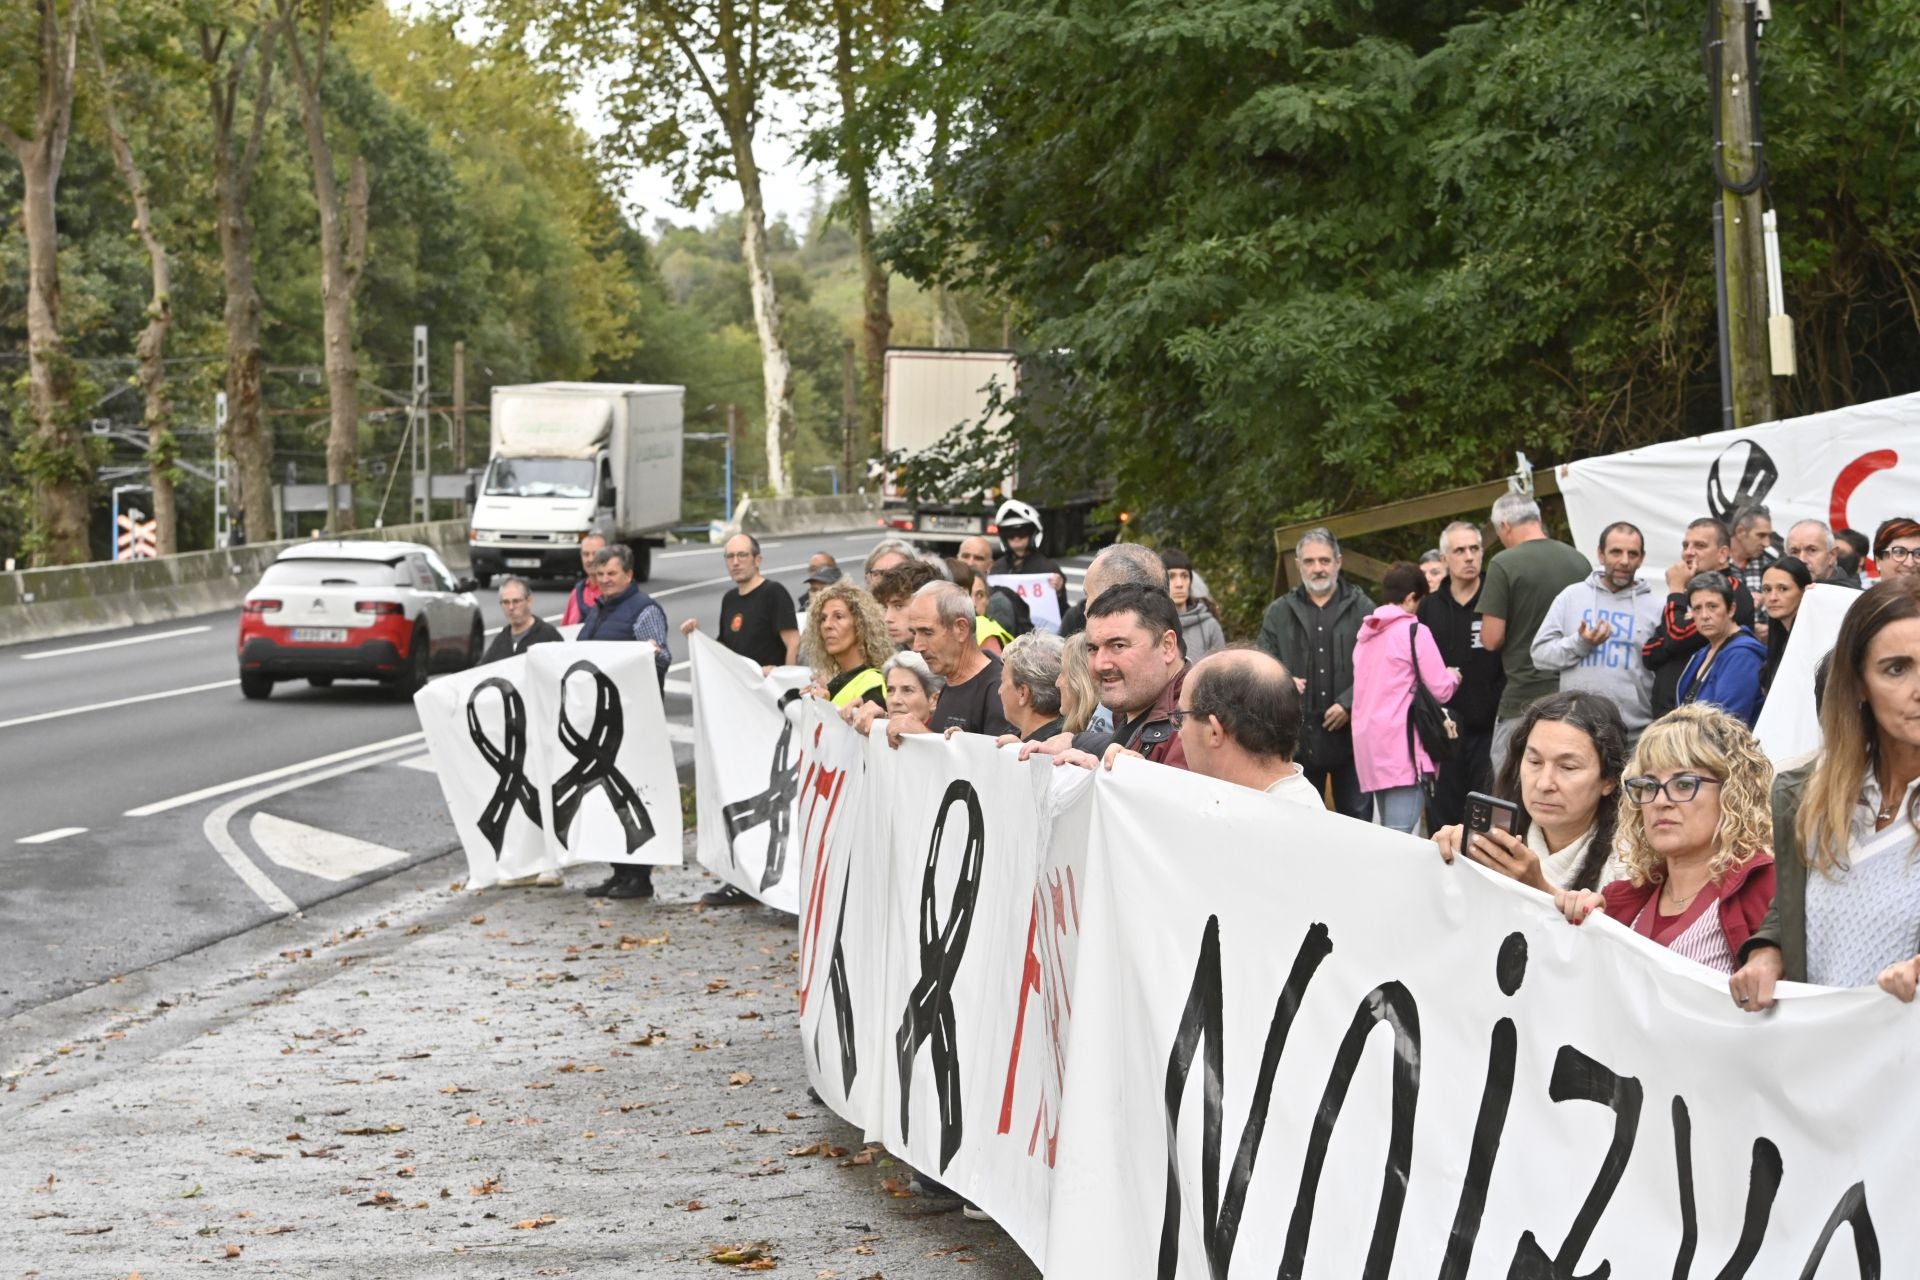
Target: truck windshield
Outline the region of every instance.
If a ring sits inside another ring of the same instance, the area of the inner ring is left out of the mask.
[[[591,459],[528,458],[498,457],[491,462],[484,494],[493,496],[586,498],[593,495],[595,468]]]

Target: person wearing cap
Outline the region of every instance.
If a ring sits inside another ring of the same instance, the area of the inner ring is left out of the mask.
[[[1920,575],[1920,523],[1908,517],[1894,517],[1882,523],[1876,531],[1872,545],[1875,563],[1882,580]]]
[[[807,589],[796,602],[797,614],[804,615],[808,612],[814,590],[818,587],[829,585],[844,579],[844,573],[833,556],[824,552],[816,552],[810,557],[807,576],[804,580]]]

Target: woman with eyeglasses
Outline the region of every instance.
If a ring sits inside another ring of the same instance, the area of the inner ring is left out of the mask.
[[[1805,591],[1812,585],[1812,572],[1804,562],[1794,556],[1782,556],[1766,568],[1762,575],[1758,604],[1769,620],[1766,643],[1767,654],[1760,678],[1760,692],[1763,705],[1781,661]]]
[[[1725,573],[1711,572],[1697,575],[1688,582],[1689,606],[1694,627],[1707,644],[1687,661],[1677,689],[1677,704],[1704,703],[1720,708],[1751,727],[1760,708],[1760,679],[1767,658],[1766,647],[1735,617],[1735,592]]]
[[[1811,763],[1780,774],[1772,794],[1780,889],[1767,919],[1744,946],[1729,988],[1737,1006],[1755,1012],[1772,1006],[1776,982],[1784,979],[1842,988],[1876,983],[1905,1002],[1912,1001],[1920,975],[1920,760],[1920,577],[1889,578],[1864,592],[1847,613],[1837,636],[1821,702],[1822,749]]]
[[[1598,892],[1566,889],[1555,892],[1556,906],[1575,925],[1597,912],[1606,914],[1655,942],[1722,973],[1733,973],[1736,957],[1766,917],[1776,889],[1768,795],[1773,770],[1744,723],[1712,706],[1683,706],[1654,722],[1642,735],[1623,785],[1627,801],[1621,816],[1620,858],[1625,875]]]
[[[1628,755],[1626,727],[1614,699],[1590,692],[1562,691],[1533,701],[1512,733],[1508,755],[1493,789],[1497,798],[1518,802],[1524,822],[1515,833],[1496,828],[1470,836],[1461,825],[1442,826],[1432,837],[1448,863],[1460,852],[1488,868],[1549,895],[1561,887],[1593,890],[1617,876],[1618,865],[1613,859],[1620,783]]]
[[[1872,546],[1873,555],[1880,579],[1884,580],[1920,575],[1920,523],[1908,517],[1894,517],[1883,522],[1875,532]]]

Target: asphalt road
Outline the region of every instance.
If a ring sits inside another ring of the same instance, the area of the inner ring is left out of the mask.
[[[229,612],[0,650],[0,1018],[213,942],[274,919],[273,894],[304,908],[448,850],[454,842],[434,775],[408,764],[423,755],[414,708],[372,684],[342,683],[325,690],[284,683],[266,703],[243,701],[237,686],[234,646],[239,614]],[[727,582],[719,548],[701,545],[656,552],[647,589],[662,601],[673,624],[694,615],[711,634]],[[798,594],[809,554],[824,549],[855,569],[879,532],[772,539],[764,544],[766,574]],[[684,668],[670,674],[668,719],[690,725]],[[557,617],[564,606],[564,587],[535,590],[538,613]],[[235,864],[256,866],[267,884],[249,886]],[[482,592],[490,627],[500,623],[493,592]],[[676,629],[675,663],[686,657]]]

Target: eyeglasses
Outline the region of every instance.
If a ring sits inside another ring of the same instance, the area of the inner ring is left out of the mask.
[[[1636,807],[1643,807],[1652,802],[1657,795],[1664,794],[1672,803],[1683,804],[1695,799],[1703,785],[1721,785],[1719,780],[1691,774],[1680,774],[1662,782],[1650,776],[1635,777],[1622,782],[1629,799]]]
[[[1878,554],[1877,559],[1888,559],[1898,562],[1904,562],[1913,557],[1920,557],[1920,548],[1911,548],[1906,546],[1894,545],[1886,548]]]
[[[724,553],[723,557],[726,561],[749,560],[753,558],[754,553],[750,552],[741,552],[737,553]]]
[[[1182,709],[1176,708],[1169,712],[1169,718],[1176,732],[1180,730],[1189,717],[1196,713],[1191,709]]]

